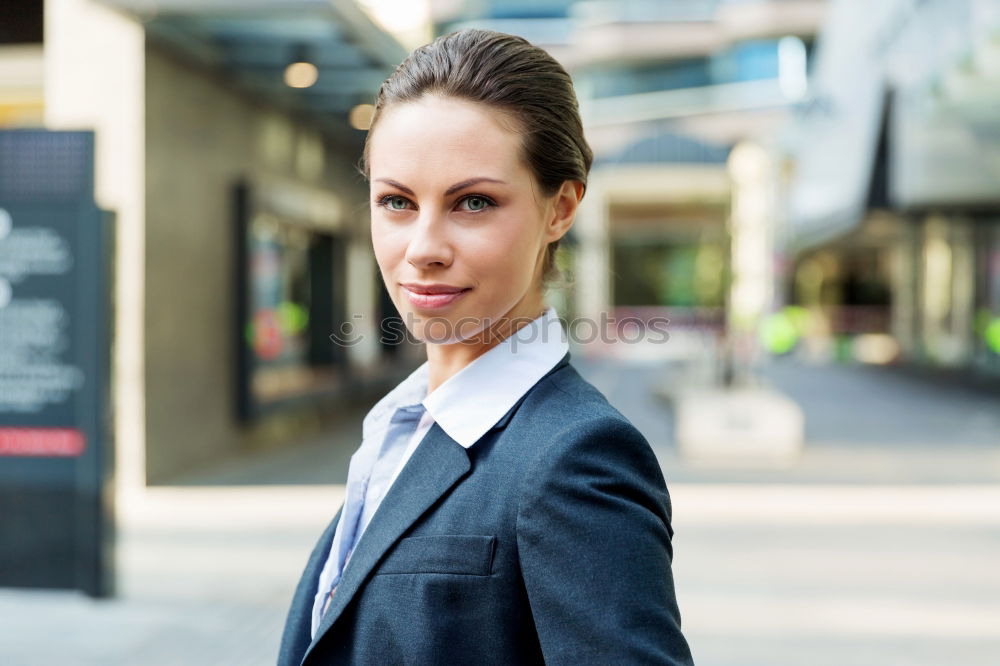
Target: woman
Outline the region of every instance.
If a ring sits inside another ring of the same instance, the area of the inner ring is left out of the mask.
[[[364,153],[364,171],[371,184],[371,227],[374,252],[386,287],[412,335],[426,343],[427,361],[383,399],[365,417],[363,443],[351,461],[345,503],[314,549],[292,602],[278,664],[691,664],[691,655],[681,631],[671,572],[671,509],[665,481],[650,446],[637,429],[573,368],[560,322],[543,300],[544,286],[554,273],[553,255],[560,238],[569,230],[583,194],[593,155],[584,138],[570,76],[545,52],[512,35],[465,29],[414,51],[381,86]]]

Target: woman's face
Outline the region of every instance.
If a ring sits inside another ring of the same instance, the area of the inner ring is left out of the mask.
[[[485,329],[501,331],[505,321],[538,316],[544,306],[540,284],[541,270],[547,244],[563,235],[569,229],[581,190],[569,181],[557,195],[544,198],[521,156],[520,138],[506,117],[481,104],[429,94],[416,101],[393,105],[383,112],[369,140],[372,240],[377,262],[391,298],[415,338],[429,343],[449,344],[472,338]]]

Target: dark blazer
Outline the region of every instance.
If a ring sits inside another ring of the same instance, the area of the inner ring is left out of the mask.
[[[683,633],[671,570],[672,550],[671,504],[659,464],[643,435],[574,369],[568,353],[467,451],[434,423],[394,483],[356,547],[315,639],[310,639],[311,615],[318,577],[329,552],[339,513],[322,535],[307,564],[291,604],[278,657],[279,666],[350,664],[354,665],[693,664]]]

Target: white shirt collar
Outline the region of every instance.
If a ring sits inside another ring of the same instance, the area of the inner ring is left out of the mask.
[[[428,395],[427,390],[429,365],[426,361],[374,406],[364,420],[364,434],[367,439],[370,431],[391,414],[396,408],[421,402],[433,418],[449,436],[465,448],[472,446],[543,376],[561,360],[568,350],[566,335],[555,309],[548,305],[541,315],[522,327],[467,365]]]

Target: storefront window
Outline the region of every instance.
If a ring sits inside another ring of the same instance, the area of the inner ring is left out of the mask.
[[[345,362],[345,348],[336,344],[331,336],[343,319],[344,263],[344,239],[332,231],[265,209],[254,209],[252,196],[247,191],[243,214],[238,221],[239,238],[242,243],[238,271],[241,305],[239,315],[241,359],[238,377],[239,411],[242,418],[248,419],[275,407],[330,393],[342,382]]]
[[[976,267],[975,271],[977,278],[975,299],[976,305],[974,327],[975,338],[974,347],[974,361],[977,368],[992,374],[1000,375],[1000,220],[992,219],[979,224],[976,229]]]
[[[615,243],[613,259],[613,281],[615,304],[621,306],[717,307],[723,306],[725,262],[724,248],[720,244],[708,243],[687,243],[633,239],[623,239]]]

